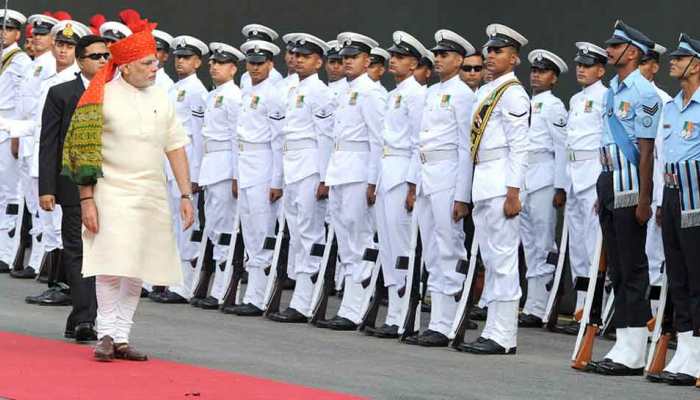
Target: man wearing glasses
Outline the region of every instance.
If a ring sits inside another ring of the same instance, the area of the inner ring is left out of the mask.
[[[485,70],[483,66],[484,60],[483,54],[479,52],[465,57],[460,70],[460,78],[469,86],[475,93],[481,85],[483,81]]]
[[[52,211],[58,203],[62,210],[61,228],[63,243],[63,252],[61,260],[62,270],[71,288],[73,308],[66,325],[65,336],[80,342],[96,339],[94,324],[96,313],[95,278],[83,278],[81,273],[82,263],[81,217],[78,187],[66,177],[60,175],[64,139],[79,98],[88,86],[90,81],[99,69],[106,64],[110,56],[104,39],[91,34],[78,39],[75,51],[80,73],[75,79],[56,85],[49,90],[43,110],[39,152],[39,184],[40,206],[47,211]]]

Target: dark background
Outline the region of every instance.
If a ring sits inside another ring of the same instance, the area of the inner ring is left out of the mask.
[[[349,30],[365,34],[375,39],[385,48],[391,44],[391,33],[396,30],[404,30],[414,35],[428,47],[434,45],[433,34],[437,29],[446,28],[461,34],[478,49],[486,40],[484,28],[490,23],[497,22],[513,27],[531,41],[523,50],[523,62],[516,72],[526,84],[528,80],[527,53],[536,48],[543,48],[553,51],[566,60],[571,68],[575,52],[574,41],[589,41],[600,45],[610,36],[614,22],[619,18],[639,29],[669,49],[674,48],[680,31],[700,36],[700,26],[697,21],[698,2],[689,0],[661,2],[655,1],[608,0],[572,1],[568,0],[494,1],[449,0],[421,1],[374,0],[332,1],[304,0],[289,1],[215,0],[137,0],[105,1],[79,0],[9,0],[10,7],[28,15],[48,10],[67,10],[77,19],[85,23],[93,13],[102,13],[110,20],[118,20],[117,12],[124,8],[134,8],[144,17],[159,23],[159,28],[173,35],[188,34],[207,42],[220,41],[238,47],[242,41],[241,27],[249,23],[260,23],[275,29],[280,35],[290,32],[308,32],[330,41],[340,32]],[[570,73],[561,76],[558,94],[565,101],[578,90],[574,74]],[[668,78],[667,59],[662,58],[662,68],[657,79],[660,86],[672,94],[677,91],[677,85]],[[388,88],[394,87],[388,74],[383,81]],[[284,73],[284,63],[280,57],[276,68]],[[201,68],[200,75],[206,83],[206,68]],[[613,76],[610,70],[606,80]]]

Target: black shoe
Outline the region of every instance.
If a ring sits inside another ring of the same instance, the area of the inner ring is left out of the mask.
[[[37,304],[41,306],[68,306],[72,305],[72,300],[71,296],[67,294],[60,290],[53,290],[39,300]]]
[[[200,298],[193,297],[189,300],[189,304],[194,307],[199,307],[200,305],[200,301],[204,299]]]
[[[677,373],[675,374],[671,374],[664,382],[668,384],[674,386],[695,386],[696,384],[697,378],[683,373]]]
[[[488,311],[487,307],[482,308],[478,307],[474,307],[471,311],[469,315],[469,319],[476,321],[486,321],[487,317],[487,313]]]
[[[64,331],[64,338],[69,339],[75,339],[75,332],[74,330],[66,329],[68,330]]]
[[[614,376],[642,376],[644,372],[644,368],[630,368],[622,364],[615,362],[611,360],[602,360],[604,361],[598,362],[596,368],[592,372],[603,375]]]
[[[490,339],[479,337],[476,341],[469,343],[462,343],[457,348],[458,351],[466,352],[474,354],[487,355],[511,355],[516,354],[517,348],[514,347],[507,350],[496,342]]]
[[[166,290],[159,296],[154,300],[157,302],[167,304],[188,304],[188,300],[176,293]]]
[[[17,271],[15,270],[10,271],[10,276],[17,279],[33,279],[36,277],[36,273],[33,267],[29,266]]]
[[[54,287],[46,290],[41,293],[41,294],[33,296],[29,296],[25,297],[25,302],[29,304],[39,304],[40,301],[45,298],[51,295],[52,292],[59,290],[58,288]]]
[[[528,314],[520,314],[518,320],[518,326],[525,328],[540,328],[544,325],[542,319],[534,315]]]
[[[322,328],[340,331],[352,331],[356,330],[358,326],[354,323],[348,319],[343,317],[336,316],[331,319],[317,321],[316,326]]]
[[[11,270],[10,266],[6,263],[2,261],[0,261],[0,273],[10,273],[11,271]]]
[[[150,292],[144,288],[142,288],[140,297],[143,298],[148,298],[150,294]]]
[[[270,314],[268,318],[273,321],[285,323],[304,323],[308,322],[308,318],[294,308],[290,307],[283,311]]]
[[[151,291],[148,296],[149,299],[156,302],[160,302],[159,301],[160,296],[165,292],[163,291],[159,292],[155,291]]]
[[[219,307],[219,303],[217,299],[213,297],[210,296],[203,299],[199,299],[196,306],[197,307],[207,310],[217,310]]]
[[[84,322],[77,325],[74,331],[74,338],[77,342],[81,342],[97,341],[97,335],[93,324],[88,322]]]
[[[408,337],[405,342],[412,345],[417,345],[425,347],[447,347],[449,343],[449,339],[443,334],[439,332],[428,329],[421,333],[421,334]]]
[[[648,380],[651,382],[658,383],[669,383],[670,380],[674,378],[676,374],[674,373],[669,372],[665,371],[663,371],[659,373],[647,373],[646,378]]]
[[[262,316],[264,311],[252,304],[248,303],[249,304],[244,304],[240,305],[225,307],[222,311],[227,314],[234,314],[240,316]]]
[[[389,325],[385,324],[379,328],[369,327],[365,328],[365,332],[369,335],[372,335],[378,338],[399,338],[398,329],[398,325]]]
[[[575,321],[571,321],[571,322],[564,324],[558,324],[554,326],[553,332],[558,333],[570,335],[578,335],[579,329],[579,323]]]

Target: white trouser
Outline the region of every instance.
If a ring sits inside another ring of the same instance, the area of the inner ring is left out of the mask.
[[[648,259],[650,284],[653,285],[660,285],[662,273],[661,272],[662,265],[665,260],[661,231],[661,227],[656,223],[654,217],[647,223],[647,232],[645,250]],[[652,207],[652,210],[656,211],[656,207]]]
[[[369,209],[366,196],[368,183],[362,182],[331,186],[329,196],[329,206],[333,209],[331,213],[338,245],[338,252],[341,262],[340,263],[344,276],[351,276],[354,283],[359,283],[371,276],[372,269],[372,263],[362,261],[365,249],[373,245],[373,232],[370,224]]]
[[[447,295],[457,294],[463,287],[465,275],[456,271],[458,261],[467,259],[467,253],[464,244],[465,237],[462,220],[456,223],[452,220],[455,188],[451,188],[426,195],[422,193],[419,196],[418,221],[423,245],[423,251],[426,268],[429,274],[428,281],[428,290],[432,293],[441,293]]]
[[[556,219],[556,211],[552,203],[555,190],[553,186],[547,186],[532,192],[528,192],[523,196],[522,211],[520,217],[520,237],[522,242],[527,268],[526,278],[542,276],[550,276],[555,271],[555,265],[547,263],[548,253],[557,251],[555,239]]]
[[[296,284],[289,307],[294,309],[306,316],[310,317],[313,310],[311,310],[311,304],[314,287],[312,280],[312,274],[301,272],[297,272],[296,277]]]
[[[351,321],[356,324],[360,323],[362,319],[362,303],[366,293],[366,291],[370,290],[370,287],[364,288],[361,283],[356,282],[351,274],[344,275],[344,292],[340,307],[337,313],[337,316],[349,319]]]
[[[226,180],[206,186],[205,191],[205,204],[204,208],[206,219],[206,225],[208,233],[208,237],[214,245],[213,255],[213,259],[219,262],[225,260],[228,250],[228,246],[220,245],[219,241],[222,234],[232,234],[237,200],[233,197],[232,190],[232,180]],[[232,238],[232,241],[236,238]]]
[[[568,220],[569,242],[569,259],[571,268],[572,280],[580,276],[587,277],[590,269],[590,255],[594,253],[595,249],[597,231],[599,226],[599,221],[594,209],[595,204],[597,197],[596,188],[593,186],[577,193],[572,190],[567,191],[567,200],[565,210]]]
[[[46,211],[38,207],[38,220],[41,226],[42,238],[42,242],[45,252],[49,252],[58,249],[62,249],[63,247],[61,232],[62,214],[62,210],[60,205],[56,204],[53,211]],[[32,178],[33,192],[38,199],[39,194],[38,189],[38,178]]]
[[[106,275],[97,275],[96,280],[97,316],[96,321],[96,326],[99,339],[107,335],[111,336],[115,343],[128,343],[131,327],[133,323],[133,317],[137,307],[140,298],[142,283],[140,279]]]
[[[507,302],[520,300],[521,292],[519,281],[518,258],[520,216],[506,219],[503,208],[505,200],[505,196],[475,202],[473,216],[475,228],[475,237],[478,241],[481,257],[485,266],[485,283],[482,298],[489,309],[489,315],[491,310],[490,302]]]
[[[315,243],[325,244],[325,228],[324,223],[326,210],[325,203],[316,200],[316,191],[320,182],[319,174],[313,174],[295,182],[286,185],[283,199],[285,216],[290,236],[288,264],[287,275],[294,280],[299,273],[312,275],[318,272],[322,258],[310,255],[312,247]]]
[[[392,325],[399,326],[404,323],[401,319],[402,308],[401,307],[401,299],[398,293],[399,290],[396,285],[387,287],[388,295],[388,304],[386,317],[385,324],[390,326]]]
[[[20,235],[15,235],[10,238],[10,233],[17,225],[18,220],[16,215],[8,215],[6,212],[8,204],[19,204],[19,180],[18,161],[12,156],[10,148],[10,139],[0,142],[0,260],[10,265],[15,255],[14,251],[16,239]]]
[[[398,289],[405,287],[407,271],[396,269],[397,257],[410,255],[411,214],[405,209],[405,203],[408,187],[408,183],[402,183],[385,192],[378,193],[376,203],[376,212],[381,264],[385,286],[390,287],[394,286]]]
[[[263,249],[265,237],[274,237],[279,201],[271,204],[269,199],[270,187],[269,182],[257,185],[239,189],[238,205],[244,244],[247,255],[246,269],[249,275],[248,282],[243,302],[244,304],[251,303],[257,307],[262,308],[267,280],[264,270],[270,265],[273,269],[277,266],[271,266],[273,251]]]
[[[457,309],[458,303],[453,295],[446,295],[440,292],[431,292],[431,305],[430,320],[428,329],[439,332],[446,336],[450,333]]]
[[[546,286],[551,280],[551,275],[544,275],[528,278],[527,279],[528,283],[527,290],[527,297],[526,302],[523,308],[523,314],[533,315],[543,320],[546,311],[546,307],[550,293]]]
[[[511,348],[517,347],[517,335],[518,323],[517,319],[518,311],[518,300],[514,301],[494,301],[489,303],[487,319],[483,330],[480,336],[484,338],[493,340],[507,350]]]
[[[37,269],[39,268],[44,252],[44,246],[43,236],[42,222],[39,217],[38,188],[35,187],[33,179],[29,174],[31,163],[31,158],[24,158],[20,160],[20,169],[19,167],[20,177],[21,194],[25,200],[25,205],[32,218],[32,228],[29,232],[32,238],[32,243],[29,261],[27,265]],[[13,252],[17,252],[17,247],[14,247]],[[15,242],[18,246],[19,241]],[[22,214],[17,217],[21,218]]]

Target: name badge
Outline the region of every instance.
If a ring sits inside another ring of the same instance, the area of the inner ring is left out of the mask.
[[[449,107],[450,103],[451,95],[447,94],[441,96],[440,107],[445,108]]]
[[[260,97],[255,95],[251,97],[250,108],[253,109],[257,109],[260,99]]]
[[[349,100],[349,105],[355,105],[357,104],[358,92],[351,92]]]
[[[179,102],[185,101],[184,100],[186,95],[186,91],[185,90],[181,90],[177,92],[177,97],[176,101]]]

